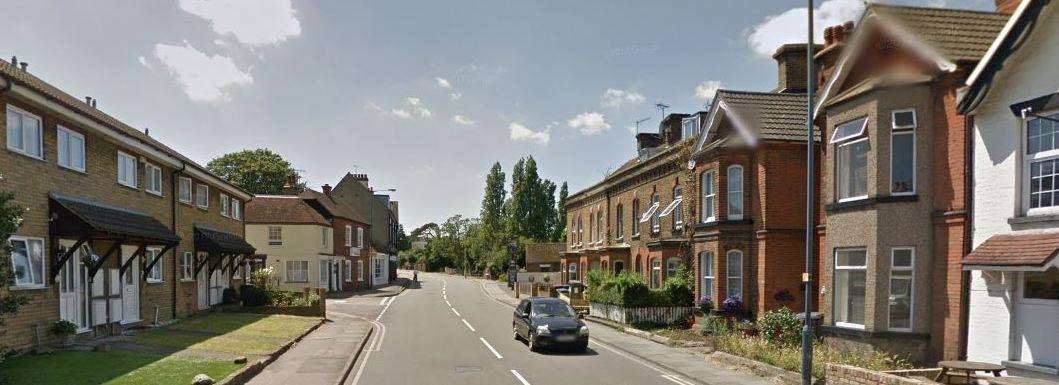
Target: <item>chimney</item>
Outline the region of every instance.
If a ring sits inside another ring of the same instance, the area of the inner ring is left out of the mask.
[[[662,138],[660,134],[656,133],[638,133],[636,137],[638,155],[642,161],[647,150],[660,146]]]
[[[28,63],[23,61],[24,62],[19,63],[19,65],[20,67],[23,72],[28,72]]]
[[[93,105],[92,104],[92,97],[88,96],[85,96],[85,103],[89,106]]]
[[[322,190],[323,192],[327,197],[331,197],[332,191],[332,186],[328,185],[330,184],[326,184],[322,186]]]
[[[995,0],[996,10],[999,13],[1010,14],[1014,13],[1020,4],[1020,0]]]
[[[369,187],[369,180],[367,175],[365,174],[353,174],[353,179],[357,181],[361,182],[362,185],[367,188]]]
[[[777,62],[778,66],[778,85],[776,90],[779,92],[791,92],[798,93],[805,92],[806,88],[806,66],[807,44],[802,44],[786,44],[779,47],[773,57]],[[814,52],[818,52],[823,47],[818,44]]]
[[[17,56],[12,56],[11,59],[10,63],[13,67],[17,68],[18,66],[18,61]]]

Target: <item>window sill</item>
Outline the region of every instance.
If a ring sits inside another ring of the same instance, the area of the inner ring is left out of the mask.
[[[61,165],[58,165],[59,168],[66,171],[70,171],[76,173],[84,175],[87,175],[87,171],[83,169],[78,169]]]
[[[44,290],[48,290],[49,286],[41,284],[43,285],[14,285],[8,286],[8,289],[12,291],[27,291]]]
[[[1008,218],[1007,222],[1011,225],[1033,224],[1038,223],[1059,222],[1059,214],[1037,214],[1033,215],[1028,215],[1016,217]]]
[[[834,325],[824,325],[820,326],[820,330],[824,334],[839,336],[865,338],[883,338],[913,340],[929,340],[931,336],[927,333],[906,332],[892,331],[870,331],[863,329],[863,326],[857,328],[849,326],[843,326],[837,323]]]
[[[19,150],[11,147],[7,147],[7,149],[11,152],[27,158],[47,163],[47,162],[43,157],[43,156],[40,157],[34,156]]]
[[[147,285],[148,284],[159,284],[164,283],[164,280],[159,280],[150,279],[146,280]]]
[[[160,198],[164,197],[164,194],[160,192],[151,191],[149,190],[144,190],[150,195],[152,195]]]
[[[137,191],[139,191],[139,188],[136,186],[130,186],[130,185],[119,182],[116,183],[116,184],[121,187]]]
[[[179,282],[184,283],[191,283],[196,281],[193,279],[187,278],[183,278],[179,280],[181,281]]]

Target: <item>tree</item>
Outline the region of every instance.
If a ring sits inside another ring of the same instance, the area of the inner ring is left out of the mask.
[[[552,240],[558,242],[565,242],[566,238],[566,213],[565,202],[567,199],[569,194],[567,182],[564,181],[560,189],[559,196],[556,207],[557,216],[555,230]]]
[[[399,252],[411,249],[411,240],[409,236],[405,232],[402,224],[398,224],[398,228],[395,241],[396,247]]]
[[[294,187],[299,190],[305,187],[303,182],[299,182],[300,176],[292,167],[290,163],[277,154],[267,149],[258,149],[254,150],[247,150],[226,154],[211,161],[206,165],[209,170],[252,194],[281,194],[286,191],[285,187],[293,181],[295,183]]]
[[[4,261],[0,265],[0,283],[6,287],[14,284],[14,276],[11,267],[9,254],[11,250],[8,241],[11,235],[18,230],[22,222],[24,209],[14,202],[14,195],[6,190],[0,190],[0,258]],[[6,317],[17,313],[26,302],[28,298],[14,294],[9,290],[0,290],[0,326],[4,325]],[[0,175],[1,182],[4,176]],[[0,356],[0,361],[4,360]]]
[[[505,183],[505,175],[499,162],[495,162],[486,178],[486,183],[480,215],[480,219],[486,231],[492,233],[487,235],[497,235],[503,231],[503,208],[506,196]]]

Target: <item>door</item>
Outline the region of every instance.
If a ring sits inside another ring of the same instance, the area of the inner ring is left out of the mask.
[[[336,291],[340,290],[341,274],[341,264],[337,261],[332,261],[330,265],[331,265],[331,280],[330,291]]]
[[[84,254],[82,250],[75,251],[73,255],[64,263],[60,273],[60,318],[76,325],[78,330],[83,330],[87,328],[86,293],[83,287],[87,272],[87,270],[82,262]],[[66,251],[60,248],[60,254]]]
[[[104,273],[104,269],[99,269],[96,272],[89,285],[91,290],[90,296],[91,302],[92,326],[99,325],[106,323],[107,315],[107,306],[108,294],[105,290]]]
[[[126,271],[120,282],[121,292],[121,301],[123,305],[120,321],[123,323],[135,322],[140,320],[139,292],[140,272],[140,257],[136,256],[137,247],[128,247],[122,246],[122,264],[131,259],[133,260]],[[117,318],[112,318],[112,320],[117,320]]]
[[[1020,285],[1020,298],[1016,308],[1015,318],[1017,323],[1020,355],[1020,361],[1053,368],[1059,365],[1059,335],[1056,331],[1056,320],[1059,320],[1059,269],[1053,268],[1043,272],[1027,272],[1022,274]]]
[[[124,322],[123,316],[126,311],[124,304],[124,292],[122,283],[122,279],[118,268],[111,268],[108,275],[109,279],[108,283],[109,291],[107,297],[110,308],[110,322]]]
[[[209,280],[207,276],[208,264],[199,271],[196,278],[197,284],[197,295],[198,309],[201,310],[209,309]]]
[[[215,305],[221,303],[223,299],[223,292],[225,280],[224,281],[222,272],[218,270],[214,270],[210,275],[210,286],[209,301],[210,305]]]

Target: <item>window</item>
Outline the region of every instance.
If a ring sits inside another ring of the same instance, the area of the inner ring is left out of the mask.
[[[597,234],[596,238],[598,243],[602,243],[604,235],[603,216],[602,210],[596,212],[596,223],[597,221],[596,230]]]
[[[700,211],[701,215],[701,222],[705,223],[716,220],[716,207],[715,203],[716,199],[715,176],[715,171],[711,170],[703,172],[700,177],[701,194],[702,196],[700,200],[702,206]]]
[[[650,198],[651,206],[644,212],[639,221],[641,223],[650,221],[651,229],[652,232],[656,232],[660,230],[659,221],[659,197],[657,193],[653,193]]]
[[[662,282],[661,277],[662,271],[661,260],[657,258],[651,260],[651,287],[656,288],[660,287]]]
[[[7,148],[15,152],[39,159],[43,159],[42,121],[40,117],[9,105],[6,110]]]
[[[286,281],[292,283],[304,283],[308,282],[308,261],[286,261]]]
[[[639,226],[640,218],[640,205],[638,199],[634,199],[632,205],[632,235],[637,237],[640,233],[640,224]]]
[[[906,247],[891,249],[890,293],[889,298],[889,326],[890,330],[907,331],[912,331],[913,294],[914,270],[914,249]]]
[[[892,116],[891,123],[892,129],[896,130],[905,129],[914,129],[917,124],[915,109],[905,109],[903,110],[898,110],[892,111],[891,118]]]
[[[319,268],[318,285],[326,288],[330,280],[329,269],[331,262],[327,260],[319,260]]]
[[[735,297],[743,300],[743,253],[739,250],[731,250],[726,253],[727,261],[727,280],[726,284],[728,297]]]
[[[915,109],[892,111],[891,153],[891,195],[915,195],[915,167],[916,163],[915,136],[916,120]]]
[[[220,193],[220,215],[224,217],[230,217],[230,205],[231,199],[226,195]]]
[[[591,271],[599,270],[601,269],[601,265],[600,261],[592,261],[591,263],[590,261],[589,268],[587,268]]]
[[[193,256],[191,252],[183,252],[181,255],[180,267],[181,271],[181,280],[185,281],[192,280],[193,272]]]
[[[727,189],[728,209],[727,218],[731,220],[739,220],[743,218],[743,167],[738,165],[728,166],[727,175]]]
[[[666,279],[676,277],[680,268],[682,264],[680,258],[676,257],[669,257],[666,262]]]
[[[373,269],[374,277],[377,278],[381,278],[382,276],[382,265],[381,260],[377,259],[373,259]]]
[[[682,187],[678,185],[673,188],[673,200],[659,215],[661,218],[672,214],[672,228],[675,230],[681,230],[683,223],[681,210],[682,200]]]
[[[352,246],[353,235],[352,234],[352,226],[348,225],[345,226],[345,231],[344,236],[345,246],[350,247]]]
[[[717,301],[714,297],[713,286],[715,276],[714,269],[714,260],[713,253],[706,251],[699,253],[700,263],[700,269],[702,274],[702,278],[700,291],[702,296],[710,298],[716,306]]]
[[[363,260],[357,260],[357,280],[359,281],[363,281],[364,279],[364,267]]]
[[[577,229],[578,227],[577,233],[578,231],[577,239],[578,237],[578,242],[580,245],[583,241],[583,235],[584,231],[583,226],[583,219],[584,218],[579,215],[577,219],[578,220]]]
[[[14,276],[14,285],[18,287],[43,287],[45,283],[44,239],[40,238],[32,238],[16,236],[11,236],[9,239],[12,272]]]
[[[577,281],[578,279],[578,264],[576,263],[571,263],[569,264],[568,265],[568,271],[567,280],[570,281]]]
[[[209,186],[202,184],[197,184],[195,197],[197,206],[204,209],[209,207]]]
[[[357,242],[356,247],[360,248],[364,247],[364,229],[358,226],[357,231]]]
[[[699,125],[699,120],[697,116],[682,119],[682,139],[686,139],[691,137],[697,133]]]
[[[831,144],[835,144],[844,141],[861,136],[865,129],[867,122],[867,117],[862,117],[836,126],[830,141]]]
[[[163,281],[163,276],[162,267],[163,261],[159,259],[151,268],[148,272],[146,281],[150,283],[158,283]],[[160,249],[150,249],[145,250],[145,263],[149,264],[159,258]]]
[[[619,241],[623,241],[624,229],[624,222],[623,205],[619,203],[616,208],[615,215],[615,238]]]
[[[1025,179],[1029,185],[1024,187],[1024,199],[1028,202],[1023,205],[1029,215],[1036,211],[1050,211],[1041,209],[1059,206],[1059,181],[1055,181],[1059,175],[1059,123],[1048,119],[1036,118],[1030,118],[1026,123],[1027,150],[1026,162],[1024,167]],[[1051,119],[1059,119],[1059,112],[1047,116]]]
[[[321,229],[322,233],[322,243],[321,245],[326,248],[329,244],[330,233],[329,228],[323,228]]]
[[[133,156],[119,151],[117,156],[118,164],[118,183],[122,185],[134,188],[137,188],[137,159]]]
[[[233,198],[231,201],[231,210],[232,218],[238,220],[242,220],[242,212],[241,201]]]
[[[179,180],[178,192],[179,196],[179,201],[188,204],[192,203],[192,179],[184,177],[180,177]]]
[[[145,164],[145,190],[150,193],[160,196],[163,196],[162,183],[163,177],[161,168],[149,163]]]
[[[347,282],[352,282],[352,261],[348,260],[344,260],[343,263],[344,277],[344,281]]]
[[[268,237],[269,245],[283,245],[282,236],[282,226],[268,226]]]
[[[867,122],[867,116],[836,126],[830,143],[836,144],[835,169],[836,176],[835,181],[836,195],[839,201],[845,201],[866,198],[868,182],[867,173],[867,159],[870,146],[867,138],[848,140],[861,137]]]
[[[863,329],[865,317],[866,283],[866,249],[861,248],[857,249],[835,249],[834,285],[833,312],[836,325]]]
[[[1042,272],[1028,272],[1024,273],[1022,297],[1026,299],[1045,300],[1050,300],[1052,301],[1059,300],[1059,269],[1054,267]]]
[[[588,215],[589,217],[589,226],[588,224],[589,232],[589,244],[591,244],[592,243],[594,234],[593,227],[594,220],[593,219],[594,216],[590,211]]]
[[[57,159],[59,166],[78,171],[85,172],[85,139],[83,135],[60,126],[57,126]]]

